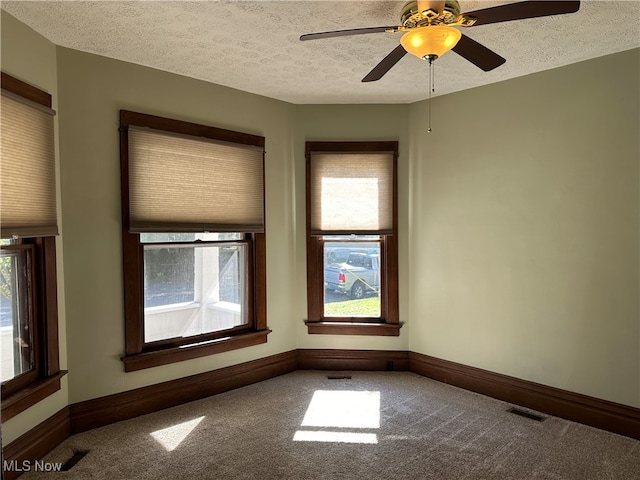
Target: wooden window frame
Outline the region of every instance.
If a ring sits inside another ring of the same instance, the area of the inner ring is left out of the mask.
[[[246,233],[243,241],[247,246],[248,279],[249,289],[248,303],[249,325],[232,331],[217,332],[180,339],[170,339],[158,342],[144,342],[144,244],[140,240],[140,234],[129,232],[128,133],[129,126],[145,127],[163,131],[230,142],[264,147],[264,137],[140,113],[120,110],[120,141],[124,291],[125,323],[125,354],[122,358],[126,372],[130,372],[266,343],[270,331],[267,326],[266,309],[266,248],[265,233]]]
[[[394,141],[368,142],[306,142],[305,150],[306,164],[306,226],[307,248],[307,290],[308,318],[305,322],[309,334],[391,336],[399,336],[401,325],[399,318],[398,285],[397,198],[397,172],[398,142]],[[391,234],[380,234],[381,290],[381,313],[380,318],[324,317],[324,239],[320,236],[311,234],[311,182],[310,173],[312,152],[337,153],[370,153],[393,152],[393,225]]]
[[[29,251],[30,262],[28,274],[31,278],[30,293],[30,314],[33,331],[34,349],[34,368],[2,384],[1,421],[5,422],[59,390],[61,386],[61,379],[68,371],[60,370],[59,353],[57,281],[56,258],[56,245],[54,236],[24,238],[16,248],[23,248]],[[1,88],[51,109],[52,105],[51,95],[2,71],[1,78]]]

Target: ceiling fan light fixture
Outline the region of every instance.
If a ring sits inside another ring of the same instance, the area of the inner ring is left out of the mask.
[[[434,26],[418,27],[410,30],[401,37],[400,42],[406,51],[422,59],[433,59],[441,56],[456,46],[462,35],[460,31],[453,27],[440,25]]]

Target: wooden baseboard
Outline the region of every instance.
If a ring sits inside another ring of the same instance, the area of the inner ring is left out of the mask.
[[[409,357],[407,351],[384,351],[362,350],[341,350],[319,349],[297,349],[298,369],[337,370],[386,371],[405,371],[409,370]]]
[[[70,436],[70,424],[69,407],[65,407],[49,418],[24,434],[3,448],[3,480],[12,480],[16,478],[28,468],[33,468],[35,461],[40,459]]]
[[[70,408],[72,434],[77,433],[164,409],[255,383],[296,370],[296,352],[292,351],[237,365],[153,385],[74,404]]]
[[[636,439],[640,439],[640,409],[516,378],[416,353],[409,352],[410,371],[432,379],[524,407]]]

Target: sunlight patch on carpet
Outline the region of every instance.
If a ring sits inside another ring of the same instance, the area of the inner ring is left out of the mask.
[[[303,420],[302,426],[313,427],[369,428],[380,428],[380,391],[336,391],[316,390]]]
[[[305,441],[378,444],[377,435],[373,433],[358,431],[348,431],[356,429],[380,429],[380,391],[341,391],[316,390],[314,394],[301,424],[302,429],[296,432],[293,441]],[[308,430],[304,427],[335,428],[345,429],[345,431]]]
[[[203,416],[198,418],[156,431],[152,432],[150,435],[168,451],[172,451],[180,445],[195,428],[205,417]]]

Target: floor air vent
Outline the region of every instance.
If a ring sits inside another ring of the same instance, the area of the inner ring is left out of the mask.
[[[514,414],[533,420],[540,422],[544,420],[545,418],[541,416],[532,413],[516,408],[513,407],[507,410],[507,411]]]
[[[349,375],[330,375],[326,377],[328,378],[326,379],[333,380],[350,380],[352,377]]]
[[[88,451],[83,451],[77,450],[79,451],[75,451],[73,455],[68,461],[63,464],[60,471],[68,471],[72,468],[83,458],[90,452]]]

